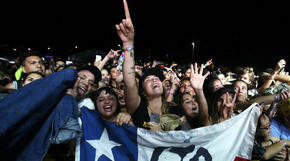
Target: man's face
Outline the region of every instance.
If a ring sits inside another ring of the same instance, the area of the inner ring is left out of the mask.
[[[39,72],[43,74],[45,74],[45,67],[41,58],[37,56],[28,56],[30,57],[26,57],[26,60],[25,58],[24,63],[22,69],[24,73],[35,72]]]
[[[76,82],[73,88],[73,89],[76,93],[76,97],[80,99],[88,97],[94,87],[95,76],[89,71],[87,70],[82,70],[78,72],[78,77]]]

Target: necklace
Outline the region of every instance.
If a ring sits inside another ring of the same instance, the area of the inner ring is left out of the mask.
[[[160,123],[160,114],[153,112],[153,111],[148,105],[148,107],[150,111],[150,122]]]
[[[153,111],[149,105],[148,107],[150,111],[150,113],[153,113]]]

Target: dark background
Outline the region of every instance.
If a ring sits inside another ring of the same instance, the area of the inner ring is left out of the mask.
[[[244,65],[254,66],[258,70],[273,67],[281,57],[289,61],[290,47],[289,43],[290,15],[286,4],[277,1],[264,1],[260,0],[244,1],[157,1],[149,0],[145,1],[127,0],[136,32],[135,46],[136,50],[136,56],[144,60],[157,59],[161,61],[171,60],[180,63],[187,63],[195,61],[202,62],[212,58],[215,65],[233,66]],[[25,48],[30,47],[51,55],[67,55],[85,50],[94,48],[106,52],[112,48],[117,49],[117,45],[121,43],[117,36],[114,25],[120,22],[124,15],[122,0],[104,0],[106,1],[82,2],[67,1],[61,4],[56,2],[46,1],[30,4],[8,4],[1,7],[1,33],[0,43],[2,50],[1,54],[13,54],[12,48]],[[196,43],[193,54],[192,42]],[[52,49],[47,51],[48,46]]]

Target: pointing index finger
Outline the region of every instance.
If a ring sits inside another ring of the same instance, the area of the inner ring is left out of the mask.
[[[125,14],[126,19],[131,19],[129,10],[128,5],[126,0],[123,0],[123,2]]]

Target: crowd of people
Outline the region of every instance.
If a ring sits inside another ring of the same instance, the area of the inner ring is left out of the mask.
[[[253,160],[289,160],[290,152],[290,93],[289,89],[290,77],[285,70],[286,62],[283,58],[270,70],[257,74],[252,67],[241,66],[238,71],[224,73],[218,69],[212,68],[212,64],[214,60],[210,59],[206,62],[187,64],[179,64],[173,63],[161,64],[156,60],[142,64],[137,64],[135,58],[134,45],[135,30],[128,10],[125,6],[126,18],[115,26],[119,37],[122,42],[122,50],[110,50],[102,60],[93,60],[84,65],[72,62],[68,64],[66,59],[57,59],[45,58],[39,53],[35,51],[27,51],[12,62],[8,61],[9,57],[5,57],[0,60],[0,84],[1,100],[12,92],[56,72],[72,68],[78,71],[78,78],[73,88],[66,91],[71,95],[81,104],[85,104],[88,108],[97,110],[105,121],[115,122],[118,126],[124,124],[157,131],[187,130],[216,124],[238,115],[254,103],[259,103],[262,110],[257,127],[253,151]],[[74,143],[68,146],[52,147],[44,160],[74,160]],[[64,153],[56,152],[60,149],[67,151]]]

